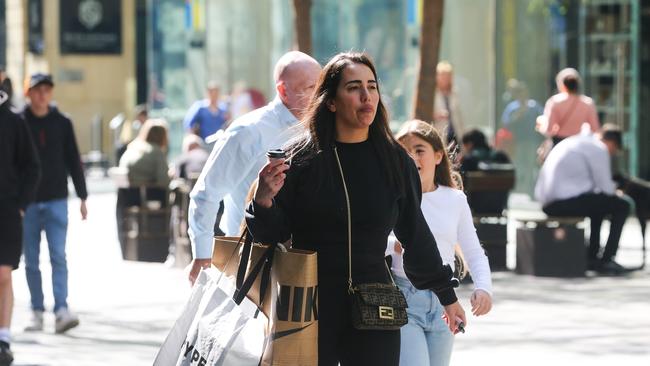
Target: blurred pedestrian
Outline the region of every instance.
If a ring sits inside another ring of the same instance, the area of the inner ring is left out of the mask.
[[[208,159],[209,154],[203,147],[202,141],[197,135],[189,134],[184,137],[182,145],[182,153],[176,161],[175,164],[175,175],[180,178],[187,179],[197,179]]]
[[[204,140],[209,136],[224,128],[228,117],[227,107],[220,100],[220,88],[217,82],[211,80],[206,87],[206,98],[195,102],[188,111],[183,122],[184,127],[189,131],[199,136]]]
[[[125,121],[119,133],[119,146],[116,146],[115,157],[118,164],[129,143],[131,143],[138,135],[141,128],[148,118],[148,110],[146,104],[139,104],[134,109],[134,119],[130,121]]]
[[[248,113],[232,123],[223,136],[216,142],[209,159],[191,194],[189,214],[189,235],[193,244],[194,258],[189,277],[192,284],[201,267],[210,266],[215,222],[220,202],[224,201],[225,210],[219,226],[221,231],[230,236],[238,235],[240,225],[244,217],[244,209],[245,197],[259,170],[266,162],[266,150],[280,147],[289,140],[294,133],[291,128],[297,126],[297,121],[303,114],[317,80],[321,68],[317,61],[310,56],[297,51],[291,51],[282,56],[275,65],[274,76],[277,95],[267,106]]]
[[[126,216],[129,207],[141,205],[144,198],[149,202],[158,202],[159,207],[168,207],[168,189],[170,178],[166,155],[168,147],[168,135],[167,124],[164,120],[156,119],[150,119],[145,121],[139,130],[138,135],[127,147],[119,162],[119,167],[126,170],[129,186],[119,188],[117,192],[116,211],[116,218],[118,237],[123,254],[126,252],[127,241]],[[146,197],[140,196],[144,193]]]
[[[257,108],[253,107],[253,102],[251,94],[249,93],[245,82],[240,80],[241,81],[236,82],[233,88],[232,92],[230,96],[229,110],[232,120],[236,119],[245,114]]]
[[[539,103],[534,100],[529,98],[527,86],[521,81],[514,80],[509,83],[511,86],[511,92],[514,99],[506,107],[502,115],[502,129],[497,132],[497,136],[506,131],[510,134],[511,138],[510,143],[505,143],[502,139],[502,144],[495,144],[498,148],[503,150],[513,159],[516,170],[516,191],[528,194],[532,196],[538,170],[536,162],[536,148],[543,140],[542,136],[535,131],[536,118],[542,114],[543,110]]]
[[[0,88],[7,96],[7,101],[4,102],[5,106],[12,107],[13,93],[13,86],[12,82],[5,69],[4,66],[0,65]]]
[[[646,238],[646,231],[647,221],[650,220],[650,181],[644,180],[638,177],[631,176],[626,170],[622,161],[623,141],[621,128],[611,123],[607,123],[602,126],[601,132],[602,140],[606,145],[611,156],[613,176],[614,181],[617,183],[617,187],[627,196],[631,198],[634,203],[635,212],[640,224],[643,240]]]
[[[72,179],[77,195],[81,199],[80,212],[83,221],[87,216],[86,200],[88,195],[81,159],[71,120],[51,104],[54,84],[50,75],[37,72],[30,77],[26,94],[30,101],[23,111],[23,116],[29,127],[38,152],[41,164],[41,182],[38,187],[35,202],[27,206],[24,217],[23,228],[23,248],[25,259],[25,270],[31,297],[32,318],[25,330],[32,331],[39,331],[43,329],[44,299],[39,261],[40,254],[41,232],[45,230],[51,262],[54,299],[54,312],[56,316],[55,329],[56,333],[62,333],[78,325],[79,321],[78,316],[70,311],[67,304],[68,290],[68,273],[65,247],[68,222],[68,174]]]
[[[501,174],[508,173],[515,174],[514,167],[511,163],[510,159],[504,152],[494,149],[488,144],[487,139],[484,133],[477,129],[471,129],[465,133],[462,137],[463,154],[460,161],[460,171],[463,177],[465,186],[467,186],[468,172],[480,171],[487,175],[492,174]],[[501,215],[508,203],[509,189],[500,190],[470,191],[467,192],[469,204],[472,210],[473,214]]]
[[[425,219],[436,240],[437,246],[444,263],[454,266],[455,248],[458,242],[463,257],[467,262],[476,288],[470,298],[473,315],[478,316],[487,314],[492,306],[492,283],[489,263],[476,233],[471,212],[465,194],[457,188],[452,176],[451,163],[440,135],[430,124],[417,120],[406,122],[396,137],[414,160],[421,180],[422,196],[421,208]],[[401,243],[389,241],[387,253],[392,256],[392,268],[398,285],[406,297],[408,304],[409,323],[401,329],[401,342],[400,365],[418,365],[441,366],[449,365],[454,339],[453,334],[443,320],[444,308],[434,294],[428,290],[418,290],[411,284],[404,271]]]
[[[477,129],[471,129],[462,135],[461,139],[463,155],[462,153],[460,168],[461,172],[472,171],[479,170],[479,165],[483,163],[510,164],[510,158],[503,152],[492,148],[487,141],[487,138],[483,132]]]
[[[0,366],[9,366],[13,360],[13,354],[10,348],[11,339],[10,326],[12,317],[14,296],[12,284],[12,271],[18,268],[22,251],[22,220],[26,207],[34,198],[40,173],[40,167],[37,154],[28,128],[22,118],[11,111],[9,101],[9,94],[4,90],[4,86],[0,84],[0,172],[0,238]]]
[[[164,120],[158,119],[149,119],[144,124],[140,130],[137,138],[130,143],[120,161],[119,166],[128,170],[128,177],[130,186],[139,186],[143,185],[163,189],[167,189],[170,180],[168,162],[167,164],[168,136],[167,124]]]
[[[564,139],[553,148],[541,168],[535,189],[535,198],[542,203],[544,212],[549,216],[568,217],[583,216],[590,218],[590,243],[587,251],[588,269],[610,274],[619,274],[628,270],[615,261],[623,226],[630,211],[630,205],[616,189],[616,184],[612,178],[610,155],[615,152],[614,144],[608,142],[617,138],[617,146],[622,142],[613,134],[605,133],[599,137],[591,132],[591,126],[585,123],[580,134]],[[604,249],[601,254],[600,234],[602,222],[607,217],[611,218],[610,232]]]
[[[590,97],[580,94],[579,90],[581,81],[578,71],[572,68],[565,68],[558,73],[556,77],[556,83],[559,92],[547,100],[544,110],[544,123],[538,128],[542,134],[552,138],[554,145],[566,138],[580,133],[580,130],[583,123],[587,123],[593,132],[600,130],[600,124],[595,105],[593,101]]]
[[[318,359],[319,366],[350,365],[398,365],[400,356],[400,330],[362,330],[353,326],[350,299],[352,287],[362,283],[391,283],[384,258],[385,244],[392,229],[405,248],[404,264],[405,272],[417,288],[434,291],[446,309],[452,331],[457,331],[457,318],[465,323],[465,315],[455,295],[451,268],[443,265],[434,239],[420,210],[421,188],[416,168],[406,152],[394,139],[388,125],[388,115],[382,101],[374,65],[364,53],[342,53],[333,57],[323,69],[303,120],[308,128],[289,149],[291,168],[281,158],[265,165],[259,172],[259,183],[253,200],[247,211],[247,224],[255,239],[265,243],[284,242],[291,238],[293,248],[318,251],[319,310]]]
[[[458,94],[453,85],[453,67],[448,61],[441,61],[437,64],[436,71],[436,88],[434,106],[434,125],[439,132],[440,130],[445,139],[447,145],[452,144],[457,145],[464,132],[464,121],[460,106],[460,102]]]

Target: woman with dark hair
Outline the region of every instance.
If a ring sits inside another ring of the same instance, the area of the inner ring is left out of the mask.
[[[437,245],[444,262],[453,266],[455,250],[459,247],[461,256],[467,263],[471,271],[475,289],[470,298],[472,313],[476,316],[483,315],[489,312],[492,306],[491,291],[492,287],[489,263],[477,236],[471,212],[465,195],[457,186],[452,173],[451,164],[441,137],[435,128],[422,121],[415,120],[405,123],[396,138],[412,156],[420,175],[423,195],[421,209],[430,229],[436,238]],[[407,298],[409,323],[401,329],[401,365],[412,365],[444,366],[449,365],[454,339],[453,335],[442,319],[445,310],[436,297],[428,291],[416,289],[406,277],[402,264],[401,245],[389,242],[387,253],[392,256],[392,268],[398,285]]]
[[[319,365],[399,365],[400,334],[399,330],[359,330],[352,325],[349,289],[356,284],[378,282],[387,283],[391,281],[384,259],[385,244],[392,229],[405,248],[404,261],[405,273],[417,289],[431,289],[438,297],[451,321],[449,326],[452,331],[457,331],[459,320],[465,322],[465,316],[453,289],[457,284],[450,267],[443,264],[434,239],[420,210],[421,189],[417,169],[402,147],[394,140],[388,126],[387,112],[381,100],[375,68],[367,55],[359,53],[342,53],[335,56],[323,69],[303,121],[308,126],[302,137],[288,148],[291,168],[280,159],[270,162],[259,172],[259,184],[248,210],[247,222],[255,240],[268,243],[284,242],[291,237],[294,248],[318,251],[319,305]],[[351,234],[347,231],[350,222]]]
[[[168,147],[168,136],[167,123],[160,119],[149,119],[143,125],[139,132],[138,137],[130,143],[119,161],[119,166],[128,170],[128,177],[130,188],[118,192],[118,206],[123,205],[129,206],[134,205],[140,205],[140,193],[139,186],[146,186],[147,201],[159,201],[162,207],[167,204],[167,191],[170,180],[169,169],[166,155]],[[121,199],[122,194],[125,198]]]

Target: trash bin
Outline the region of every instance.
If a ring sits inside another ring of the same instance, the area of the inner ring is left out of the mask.
[[[169,253],[170,233],[170,208],[168,202],[168,191],[164,188],[140,186],[139,187],[119,188],[116,212],[118,227],[118,233],[123,259],[127,260],[151,262],[165,262]]]

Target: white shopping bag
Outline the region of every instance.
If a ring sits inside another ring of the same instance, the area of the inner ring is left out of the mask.
[[[210,277],[205,272],[201,272],[194,283],[190,297],[183,310],[180,317],[176,321],[170,332],[161,347],[154,362],[153,366],[161,366],[176,365],[182,345],[193,322],[202,299],[208,287],[216,284],[209,281]]]
[[[234,287],[229,280],[219,281],[221,273],[214,269],[208,269],[201,272],[189,301],[160,350],[153,366],[175,366],[215,365],[242,366],[257,365],[262,357],[266,341],[268,320],[264,314],[258,310],[257,306],[246,298],[238,306],[233,300]]]

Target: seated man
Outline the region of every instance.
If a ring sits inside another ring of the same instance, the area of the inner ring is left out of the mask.
[[[610,157],[615,151],[611,142],[617,140],[615,144],[620,144],[620,131],[617,139],[616,135],[605,131],[599,135],[592,134],[587,124],[580,134],[566,138],[555,146],[542,166],[535,188],[535,198],[542,203],[544,212],[550,216],[588,216],[591,222],[590,243],[587,253],[588,269],[615,274],[625,272],[626,269],[614,261],[618,248],[623,226],[630,210],[630,204],[616,192],[616,185],[612,178]],[[602,222],[605,217],[610,217],[611,224],[609,236],[603,252],[600,255],[600,231]]]
[[[647,220],[650,220],[650,182],[644,180],[636,177],[629,176],[623,168],[619,160],[617,155],[622,149],[622,135],[620,129],[615,125],[607,123],[602,128],[602,132],[603,136],[611,136],[611,138],[602,141],[607,145],[612,157],[612,166],[613,178],[620,190],[633,201],[636,214],[640,224],[643,240],[645,240],[646,224]]]
[[[473,129],[462,135],[463,156],[460,162],[460,171],[463,176],[464,184],[468,188],[466,193],[468,198],[468,202],[472,210],[473,214],[501,214],[507,205],[509,191],[512,187],[505,188],[502,190],[483,190],[474,192],[469,188],[474,185],[468,183],[468,172],[477,171],[498,174],[511,173],[514,180],[514,167],[508,157],[504,152],[492,149],[487,142],[486,136],[479,129]]]

